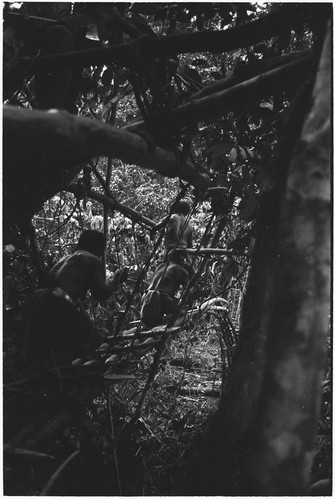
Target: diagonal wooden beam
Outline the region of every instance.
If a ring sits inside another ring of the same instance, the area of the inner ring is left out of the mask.
[[[87,194],[90,199],[97,201],[109,207],[113,210],[117,210],[135,223],[137,223],[145,227],[150,228],[154,227],[156,223],[150,219],[144,216],[135,210],[123,204],[113,197],[105,195],[96,191],[91,189]],[[72,193],[80,198],[81,194],[82,188],[75,183],[71,183],[65,190]]]

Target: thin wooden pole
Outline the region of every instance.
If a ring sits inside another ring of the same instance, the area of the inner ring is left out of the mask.
[[[244,256],[248,256],[248,252],[238,252],[230,250],[223,249],[221,248],[206,247],[198,249],[188,248],[184,249],[187,253],[194,254],[203,254],[224,255],[233,255]]]

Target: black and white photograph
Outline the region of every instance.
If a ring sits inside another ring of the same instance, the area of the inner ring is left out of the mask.
[[[333,169],[333,2],[190,2],[30,1],[2,3],[2,88],[3,94],[2,147],[3,390],[2,407],[3,463],[2,496],[103,497],[277,497],[332,496],[332,435]]]

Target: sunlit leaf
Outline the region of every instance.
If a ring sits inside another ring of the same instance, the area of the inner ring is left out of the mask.
[[[273,108],[273,103],[268,101],[264,101],[266,102],[262,102],[260,105],[261,108],[265,108],[271,110],[272,112]]]
[[[237,150],[234,146],[231,150],[229,158],[229,162],[232,163],[236,162],[237,158]]]
[[[10,244],[5,246],[5,251],[8,253],[12,253],[16,250],[15,249],[14,245]]]
[[[238,149],[239,153],[243,160],[247,160],[247,154],[245,150],[245,149],[240,146],[238,146]]]
[[[245,147],[245,150],[249,159],[253,159],[254,157],[254,152],[249,148]]]

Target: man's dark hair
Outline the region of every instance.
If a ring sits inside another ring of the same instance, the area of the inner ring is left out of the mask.
[[[180,202],[175,202],[172,207],[172,213],[180,213],[186,216],[190,212],[190,208],[187,202],[183,201],[178,201]]]
[[[103,233],[95,230],[87,230],[82,232],[78,241],[77,250],[82,250],[87,251],[94,254],[100,258],[103,254],[105,249],[106,243],[106,239]]]

